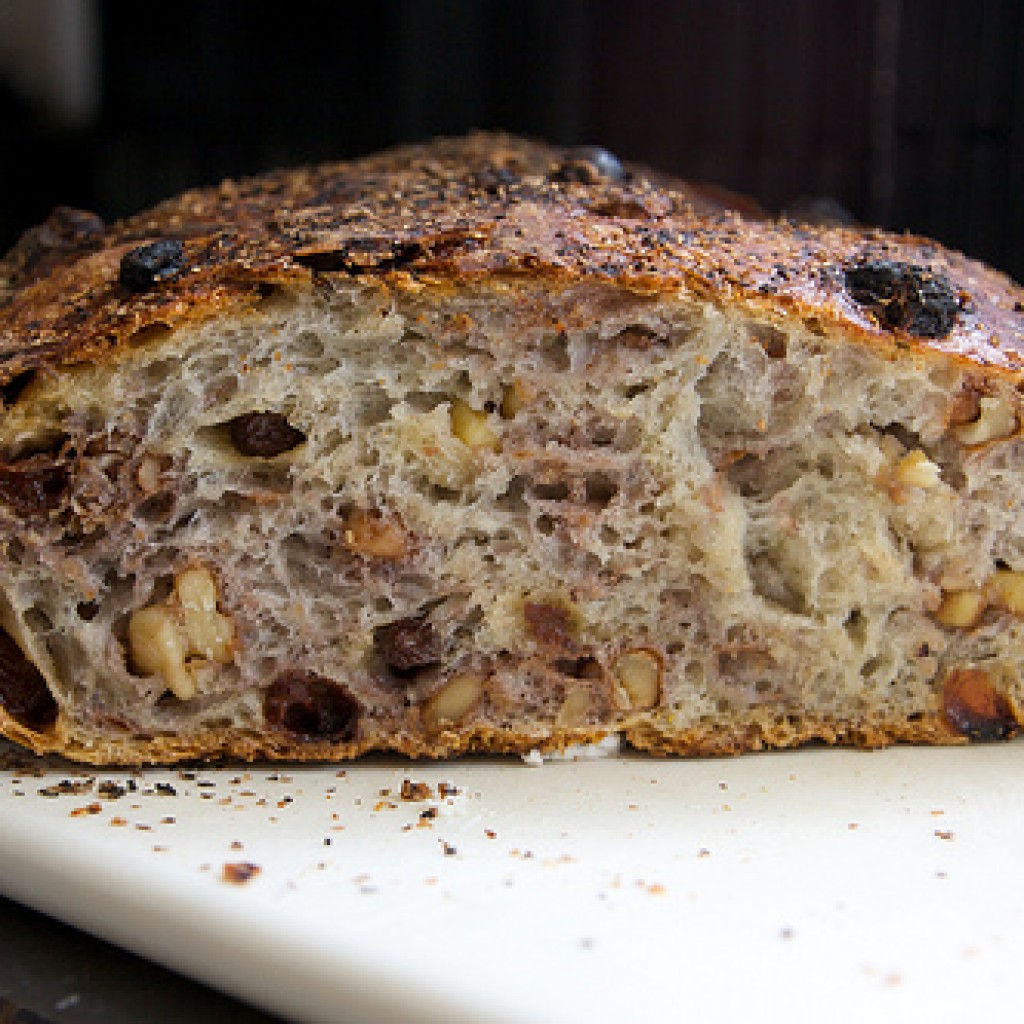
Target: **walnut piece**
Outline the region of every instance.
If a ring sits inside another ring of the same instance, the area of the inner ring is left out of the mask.
[[[424,719],[429,728],[438,728],[447,723],[457,722],[472,710],[479,702],[483,695],[483,680],[478,674],[466,673],[452,677],[443,688],[427,700],[423,709]]]
[[[652,708],[657,704],[660,697],[662,673],[663,673],[661,660],[655,652],[644,649],[637,649],[624,652],[617,661],[614,667],[614,674],[628,697],[630,707],[635,710],[644,710]]]
[[[235,630],[231,619],[219,611],[216,584],[210,571],[203,567],[192,567],[176,576],[173,592],[165,602],[137,610],[130,617],[128,628],[129,653],[133,669],[144,675],[160,675],[173,694],[181,700],[189,700],[196,695],[195,662],[231,663],[235,647]]]
[[[452,433],[468,446],[475,449],[496,452],[500,450],[500,439],[490,423],[490,417],[486,411],[474,409],[463,400],[457,398],[452,401],[450,415]]]
[[[1003,400],[995,397],[983,396],[979,398],[979,412],[977,418],[969,422],[952,426],[949,433],[962,445],[973,446],[1008,437],[1016,432],[1018,426],[1016,414],[1013,408]]]

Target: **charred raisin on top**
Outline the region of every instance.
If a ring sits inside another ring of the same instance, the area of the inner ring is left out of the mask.
[[[310,673],[292,672],[278,677],[268,688],[264,696],[264,716],[269,725],[306,740],[325,739],[346,741],[354,739],[358,731],[360,704],[344,685]]]
[[[158,283],[174,276],[182,269],[185,263],[185,251],[181,242],[175,239],[161,239],[154,242],[139,246],[125,253],[120,262],[119,273],[119,282],[131,292],[141,292],[146,291]]]
[[[26,285],[41,278],[68,259],[76,255],[98,249],[102,243],[106,229],[103,220],[95,213],[66,206],[57,206],[43,223],[25,232],[5,259],[12,273],[12,284]]]
[[[57,719],[58,707],[41,673],[28,659],[15,642],[4,630],[0,629],[0,704],[13,719],[23,726],[38,732],[50,728]]]
[[[918,265],[886,260],[867,260],[844,268],[843,272],[846,289],[856,303],[871,313],[882,327],[892,330],[900,330],[921,338],[944,338],[952,330],[961,307],[959,297],[947,279],[939,273]]]

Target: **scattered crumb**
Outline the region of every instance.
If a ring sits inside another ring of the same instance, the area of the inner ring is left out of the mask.
[[[444,856],[455,856],[458,852],[456,847],[444,840],[439,840]]]
[[[84,806],[73,809],[69,814],[70,817],[79,817],[89,815],[95,815],[102,812],[102,804],[95,802]]]
[[[420,801],[428,799],[434,794],[432,788],[428,783],[415,781],[408,779],[403,779],[400,791],[400,798],[404,801]]]
[[[699,849],[697,854],[698,858],[706,858],[712,855],[709,849],[703,847]]]
[[[497,838],[497,832],[491,829],[484,829],[484,834],[487,838],[492,840]]]
[[[110,826],[117,827],[124,827],[128,825],[127,819],[119,816],[112,816],[109,822]]]
[[[949,830],[936,829],[933,834],[937,837],[945,841],[952,841],[955,837],[953,831]]]
[[[76,780],[65,779],[55,784],[41,788],[37,791],[39,795],[50,798],[58,797],[64,795],[82,795],[92,790],[93,780]]]
[[[794,932],[792,928],[788,926],[784,926],[786,927],[781,928],[779,934],[780,938],[787,940],[793,938]]]
[[[235,850],[241,850],[244,848],[244,844],[241,841],[235,840],[230,843],[230,849]]]
[[[235,885],[243,885],[259,875],[262,871],[259,865],[249,862],[224,863],[222,870],[221,878],[223,882]]]
[[[853,831],[859,829],[859,823],[855,822],[849,822],[847,826],[848,830]]]
[[[461,791],[455,784],[447,781],[442,781],[437,784],[437,793],[440,798],[454,797],[459,795]]]

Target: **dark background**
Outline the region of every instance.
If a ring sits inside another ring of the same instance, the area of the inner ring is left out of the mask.
[[[131,0],[99,0],[100,102],[88,125],[62,129],[8,88],[0,100],[5,154],[0,172],[0,249],[57,203],[82,205],[113,219],[180,189],[278,165],[359,154],[392,143],[481,127],[501,127],[563,143],[600,142],[620,155],[751,194],[774,212],[802,197],[835,197],[859,220],[929,234],[1024,278],[1024,10],[1019,0],[517,0],[415,0],[373,3],[256,3],[234,0],[140,4]]]

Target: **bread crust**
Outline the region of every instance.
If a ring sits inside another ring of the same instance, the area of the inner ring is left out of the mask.
[[[566,281],[600,277],[645,294],[687,289],[724,304],[741,304],[766,317],[782,310],[823,326],[842,326],[857,340],[883,348],[895,359],[929,355],[970,362],[982,373],[1019,379],[1024,371],[1024,291],[1007,277],[923,238],[874,230],[823,229],[742,217],[699,189],[630,166],[619,175],[568,171],[581,161],[573,152],[499,134],[481,134],[400,148],[364,159],[223,182],[218,188],[190,191],[104,230],[94,216],[59,208],[46,224],[29,232],[0,265],[0,386],[24,373],[108,357],[152,324],[175,325],[253,303],[266,285],[306,279],[315,274],[384,275],[392,282],[457,285],[505,275],[551,276]],[[950,332],[931,338],[889,326],[851,297],[842,268],[876,260],[923,268],[951,283],[960,305]],[[118,281],[121,259],[137,246],[160,239],[180,240],[184,256],[180,270],[147,290],[133,293]]]
[[[416,737],[365,738],[357,742],[338,743],[310,740],[298,742],[284,733],[211,730],[182,736],[166,735],[143,738],[128,735],[104,735],[88,743],[61,728],[41,733],[23,728],[0,708],[0,733],[41,755],[58,754],[80,762],[96,764],[161,764],[200,759],[328,761],[347,760],[370,752],[385,752],[407,757],[439,759],[467,754],[525,754],[535,750],[543,754],[562,752],[571,746],[599,743],[608,733],[594,730],[562,730],[542,735],[483,727],[438,733],[428,742]],[[849,723],[822,716],[774,713],[754,709],[724,728],[720,723],[667,734],[643,722],[625,731],[627,744],[650,755],[694,757],[730,756],[748,752],[790,748],[817,743],[872,750],[896,744],[965,745],[969,738],[953,730],[939,711],[914,721],[882,718]]]

